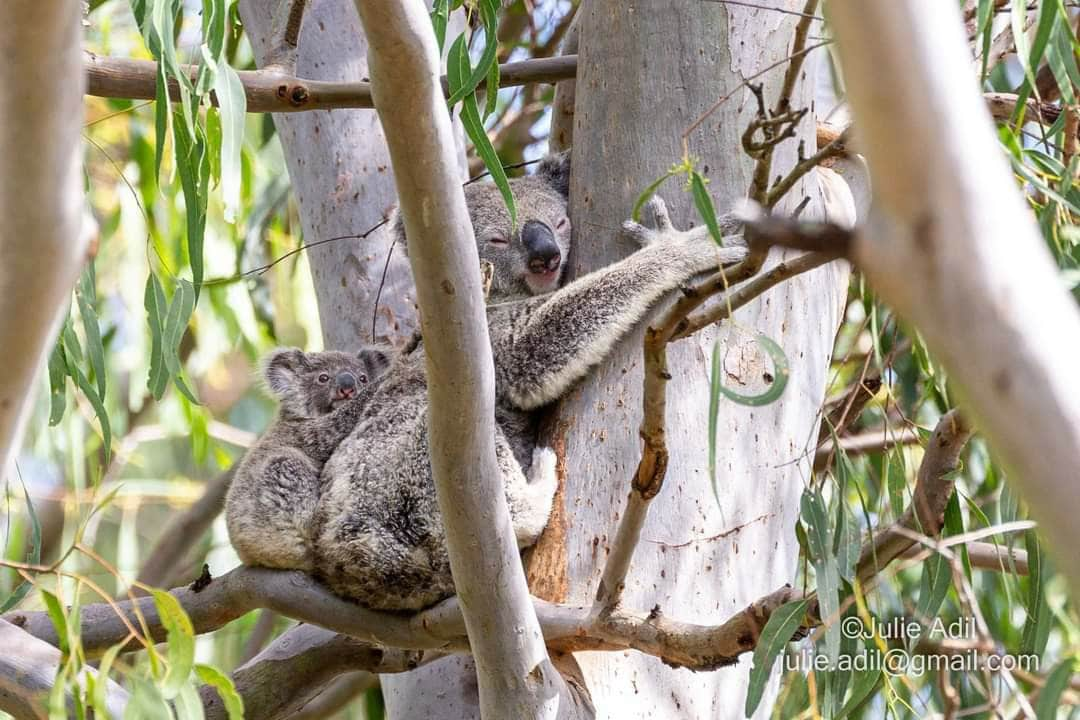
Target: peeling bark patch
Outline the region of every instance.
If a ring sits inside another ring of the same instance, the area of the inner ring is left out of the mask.
[[[440,286],[444,293],[452,296],[456,294],[456,288],[448,279],[444,279],[440,284]]]
[[[568,518],[565,506],[566,478],[566,438],[572,423],[556,421],[548,434],[542,429],[541,440],[555,451],[557,459],[556,470],[559,483],[548,524],[538,541],[527,553],[525,563],[528,586],[533,595],[552,602],[564,602],[569,594],[567,543]]]

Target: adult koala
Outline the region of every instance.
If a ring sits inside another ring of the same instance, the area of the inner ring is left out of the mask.
[[[660,297],[699,273],[744,257],[744,247],[718,248],[703,227],[685,233],[674,230],[659,199],[650,206],[658,221],[655,231],[629,222],[623,232],[643,248],[621,261],[579,279],[558,290],[571,233],[567,216],[569,157],[564,155],[545,159],[534,176],[512,181],[519,223],[515,230],[498,191],[491,185],[468,186],[466,196],[481,259],[495,266],[487,313],[496,375],[496,454],[505,479],[506,496],[519,546],[533,544],[546,524],[556,484],[553,452],[536,446],[535,410],[565,394],[591,367],[600,362]],[[362,419],[325,464],[321,480],[324,491],[316,514],[315,573],[337,593],[375,609],[416,611],[455,593],[429,461],[425,361],[422,342],[415,351],[403,355],[373,386]],[[404,240],[403,224],[397,223],[399,239]]]

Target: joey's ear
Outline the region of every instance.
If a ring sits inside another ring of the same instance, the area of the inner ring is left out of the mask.
[[[279,349],[269,355],[265,365],[264,375],[268,386],[275,395],[282,396],[295,384],[297,374],[308,368],[307,358],[303,352],[297,349]]]
[[[366,344],[358,351],[357,355],[364,364],[368,372],[369,378],[373,378],[383,373],[390,366],[394,353],[394,349],[387,345],[375,344]]]
[[[541,161],[536,172],[536,176],[543,180],[557,191],[564,197],[568,198],[569,194],[571,150],[567,150],[560,153],[550,154]]]

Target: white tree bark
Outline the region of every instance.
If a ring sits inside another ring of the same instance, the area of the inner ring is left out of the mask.
[[[494,450],[494,372],[475,242],[463,193],[457,181],[454,135],[439,81],[439,57],[430,20],[421,0],[357,0],[357,8],[368,35],[372,89],[393,162],[400,206],[410,244],[409,253],[422,320],[428,389],[431,466],[444,525],[449,557],[475,661],[481,712],[487,718],[556,718],[562,679],[549,661],[519,559]]]
[[[1013,179],[972,71],[958,6],[933,0],[833,0],[829,6],[857,128],[871,167],[876,205],[855,246],[855,259],[882,297],[919,329],[962,393],[962,402],[1005,465],[1045,535],[1050,549],[1075,590],[1080,590],[1080,524],[1076,523],[1077,463],[1080,453],[1080,393],[1076,392],[1076,358],[1080,356],[1080,313],[1058,277],[1057,270]]]
[[[307,243],[352,234],[361,234],[383,219],[396,201],[389,155],[377,116],[369,110],[336,110],[274,114],[274,121],[281,140]],[[417,326],[411,275],[402,247],[394,249],[376,312],[375,302],[390,247],[390,234],[381,229],[365,239],[345,239],[320,245],[307,251],[317,297],[325,348],[348,349],[371,339],[373,317],[377,317],[375,336],[400,343],[409,340]],[[354,82],[367,78],[367,43],[354,7],[346,0],[310,0],[299,41],[296,73],[303,78],[337,82]],[[242,21],[261,67],[270,59],[276,44],[274,15],[281,3],[241,0]]]
[[[42,3],[35,0],[11,0],[0,5],[0,51],[5,59],[0,74],[9,101],[0,105],[0,213],[4,226],[0,236],[0,347],[5,349],[5,367],[0,376],[0,477],[4,474],[21,438],[36,373],[55,339],[60,319],[85,258],[88,238],[81,233],[81,142],[83,79],[80,40],[81,4],[75,0]]]

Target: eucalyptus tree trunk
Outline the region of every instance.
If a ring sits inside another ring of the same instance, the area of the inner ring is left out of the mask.
[[[802,488],[808,481],[830,356],[846,293],[847,269],[834,263],[776,287],[723,324],[668,347],[667,440],[670,458],[665,487],[655,500],[632,563],[623,600],[627,608],[658,608],[668,618],[716,624],[796,576],[798,548],[793,530]],[[638,193],[683,156],[681,133],[722,97],[731,94],[689,137],[689,151],[709,181],[708,189],[720,212],[747,194],[752,167],[739,142],[757,104],[741,81],[788,56],[795,18],[768,10],[682,0],[629,4],[613,0],[592,0],[582,7],[571,188],[572,220],[575,232],[572,269],[577,276],[619,259],[633,249],[616,241],[613,231],[627,217]],[[566,469],[557,518],[531,559],[534,590],[555,601],[591,603],[641,452],[642,326],[558,408],[551,444],[563,449]],[[742,715],[749,658],[732,668],[692,676],[640,653],[580,653],[577,658],[600,718],[728,718]],[[721,402],[717,426],[717,502],[708,472],[709,367],[714,351],[722,354],[723,383],[743,394],[756,394],[772,364],[752,339],[759,331],[781,344],[792,366],[789,387],[778,402],[761,408]],[[800,124],[797,138],[778,147],[771,178],[791,169],[798,140],[814,148],[814,117],[810,112]],[[661,188],[677,225],[699,224],[690,195],[674,180]],[[788,212],[809,196],[808,217],[821,214],[822,194],[815,174],[809,174],[777,209]],[[774,105],[785,68],[761,76],[767,105]],[[791,99],[794,108],[811,106],[813,77],[804,75]],[[775,0],[762,5],[800,10],[803,4]]]
[[[338,238],[307,250],[317,298],[325,348],[351,349],[361,342],[374,338],[402,344],[418,328],[410,269],[402,248],[391,249],[391,239],[384,227],[365,238],[343,237],[363,234],[386,217],[396,201],[389,153],[377,115],[371,110],[342,109],[273,115],[282,145],[307,244]],[[298,44],[295,74],[309,80],[355,82],[367,78],[367,45],[354,4],[345,0],[309,0]],[[240,0],[241,16],[261,68],[276,58],[275,15],[280,3]]]
[[[840,323],[847,282],[847,268],[835,263],[782,284],[736,314],[735,321],[670,346],[667,441],[671,456],[666,485],[654,503],[627,580],[624,605],[642,610],[658,606],[668,618],[717,624],[795,576],[798,548],[793,531],[801,491],[808,479],[835,331]],[[622,258],[633,249],[616,241],[614,230],[628,217],[637,194],[682,157],[681,132],[720,98],[736,90],[688,139],[719,210],[726,210],[747,192],[752,168],[740,145],[741,134],[757,109],[752,94],[739,87],[743,79],[787,56],[795,24],[791,16],[771,11],[684,0],[629,4],[616,0],[589,0],[579,12],[579,65],[573,136],[572,220],[575,230],[571,269],[577,276]],[[535,594],[560,602],[591,604],[640,453],[643,325],[557,409],[548,441],[561,453],[565,473],[552,524],[530,558],[530,584]],[[691,675],[641,653],[576,653],[584,687],[601,718],[728,718],[742,715],[749,660],[733,668]],[[390,717],[478,718],[473,664],[455,656],[383,682]],[[719,507],[707,471],[709,367],[716,340],[723,357],[724,382],[742,393],[760,392],[772,364],[752,339],[759,330],[781,344],[791,364],[790,384],[780,402],[760,408],[721,404],[717,435]],[[795,139],[779,146],[772,176],[792,168],[798,139],[814,147],[814,117],[806,115]],[[780,211],[810,197],[805,216],[821,216],[822,194],[816,174],[810,174],[793,189]],[[676,180],[661,189],[678,224],[699,224],[689,195]],[[766,101],[774,102],[784,72],[782,67],[763,77]],[[793,107],[809,107],[814,79],[806,76],[792,98]],[[793,2],[774,1],[772,6],[799,10]]]

